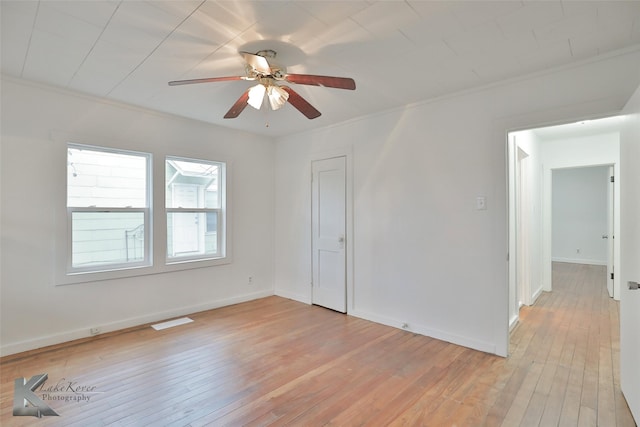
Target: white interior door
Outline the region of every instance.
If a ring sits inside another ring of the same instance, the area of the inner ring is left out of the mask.
[[[634,283],[640,282],[640,125],[640,102],[636,102],[636,114],[629,117],[627,129],[620,141],[620,167],[619,171],[620,181],[620,229],[621,244],[618,270],[621,274],[620,300],[620,374],[622,391],[633,415],[637,424],[640,422],[640,289],[635,289]]]
[[[345,157],[312,161],[312,295],[312,303],[341,312],[346,312],[346,216],[346,161]]]
[[[610,297],[614,297],[614,193],[614,179],[613,181],[614,173],[613,166],[609,166],[609,173],[610,180],[607,192],[607,234],[602,236],[607,240],[607,289]]]

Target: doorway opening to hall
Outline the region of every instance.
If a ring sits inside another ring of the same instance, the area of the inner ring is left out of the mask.
[[[597,266],[602,269],[603,284],[610,297],[619,299],[620,286],[614,274],[619,252],[619,243],[614,239],[619,225],[619,200],[616,180],[618,172],[621,117],[609,117],[600,119],[510,132],[508,136],[509,206],[509,325],[511,330],[519,323],[521,307],[533,305],[544,292],[551,292],[554,287],[554,266],[560,263]]]

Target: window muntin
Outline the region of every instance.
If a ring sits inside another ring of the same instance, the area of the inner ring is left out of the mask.
[[[209,259],[224,258],[224,217],[225,163],[219,162],[171,157],[167,157],[165,164],[165,202],[167,218],[167,263]]]
[[[69,144],[67,151],[67,205],[69,254],[67,269],[69,273],[78,273],[102,271],[151,265],[150,226],[150,154],[73,144]]]

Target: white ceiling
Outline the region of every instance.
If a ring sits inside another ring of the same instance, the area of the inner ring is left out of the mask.
[[[577,122],[534,129],[529,130],[541,141],[546,141],[570,138],[586,137],[591,136],[619,132],[624,120],[624,116],[615,116],[613,117],[607,117],[594,120],[584,120]]]
[[[595,57],[616,50],[640,45],[640,1],[258,1],[185,0],[181,1],[52,1],[1,1],[1,73],[195,119],[268,135],[278,136],[323,126],[447,94]],[[252,82],[236,81],[169,87],[169,80],[244,75],[244,64],[238,50],[254,52],[264,49],[277,50],[277,59],[289,72],[352,77],[357,83],[356,91],[298,85],[294,88],[323,114],[311,121],[289,105],[273,113],[266,104],[259,112],[249,107],[236,119],[223,119],[224,114]]]

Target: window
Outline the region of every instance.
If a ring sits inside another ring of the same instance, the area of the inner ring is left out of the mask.
[[[66,218],[60,214],[60,236],[66,236],[56,264],[59,285],[126,277],[226,264],[231,261],[226,232],[228,206],[226,190],[228,165],[224,162],[166,156],[163,152],[155,153],[165,169],[164,185],[158,181],[153,191],[152,154],[64,142],[67,151]],[[163,180],[161,172],[157,178]]]
[[[224,257],[224,238],[225,164],[221,162],[188,159],[168,156],[165,163],[165,200],[167,227],[167,263],[220,258]]]
[[[67,212],[69,241],[67,271],[71,273],[79,273],[111,270],[151,265],[150,224],[150,154],[70,144],[67,149]]]

